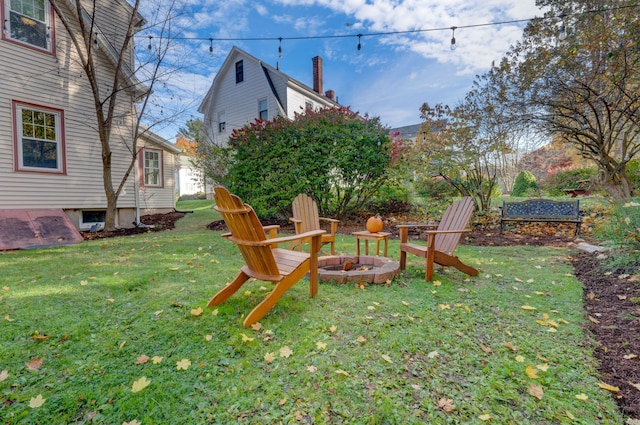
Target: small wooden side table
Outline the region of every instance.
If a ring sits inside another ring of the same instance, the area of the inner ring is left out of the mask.
[[[360,256],[360,240],[365,240],[365,255],[369,255],[368,244],[368,240],[376,241],[376,256],[379,256],[380,250],[380,241],[384,241],[384,257],[387,257],[388,247],[388,240],[391,233],[386,232],[382,232],[372,233],[368,231],[360,231],[351,233],[356,237],[357,244],[357,248],[356,255]]]

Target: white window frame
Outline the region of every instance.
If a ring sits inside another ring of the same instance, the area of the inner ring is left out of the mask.
[[[141,152],[141,185],[145,187],[155,187],[160,188],[164,187],[163,168],[163,151],[159,149],[143,148]],[[158,168],[157,166],[158,179],[157,183],[149,183],[147,178],[148,174],[149,165],[147,161],[147,154],[157,154]]]
[[[64,113],[62,110],[15,101],[13,101],[15,169],[19,171],[38,172],[62,174],[66,174],[66,162],[64,132]],[[48,144],[55,147],[56,157],[56,167],[51,167],[40,165],[25,164],[25,142],[33,142],[37,143]],[[26,121],[22,118],[24,113],[30,113],[33,117],[32,121]],[[41,115],[49,115],[49,120]],[[52,126],[50,119],[54,119]]]
[[[48,0],[4,0],[2,10],[2,20],[3,24],[2,39],[22,45],[26,47],[51,54],[55,54],[54,30],[53,14],[52,7]],[[33,27],[33,34],[40,35],[41,39],[41,44],[35,44],[28,39],[29,33],[21,37],[15,32],[22,27],[26,28]],[[20,10],[12,10],[11,5],[12,1],[20,6]]]
[[[100,229],[104,228],[104,221],[84,221],[84,212],[99,212],[104,213],[106,219],[106,210],[80,210],[80,220],[79,229],[86,230],[90,229],[94,226],[96,226],[96,230],[100,230]]]
[[[268,110],[268,99],[266,98],[260,98],[262,99],[258,99],[258,118],[266,120],[268,120],[269,113]],[[264,101],[264,109],[262,105]],[[265,116],[263,118],[263,112]]]

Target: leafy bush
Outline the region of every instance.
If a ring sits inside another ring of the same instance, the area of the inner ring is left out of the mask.
[[[640,159],[635,159],[627,162],[626,173],[629,179],[631,186],[637,195],[640,191]]]
[[[317,111],[306,110],[304,114],[297,114],[293,120],[280,116],[270,121],[258,120],[234,131],[228,143],[235,149],[235,157],[223,182],[228,188],[252,206],[260,218],[282,218],[289,215],[292,200],[300,193],[306,193],[316,200],[321,215],[340,218],[363,207],[379,192],[381,185],[385,182],[392,144],[387,131],[380,123],[378,118],[363,117],[345,108],[328,108]]]
[[[539,190],[536,178],[532,173],[526,170],[522,170],[518,175],[515,180],[513,188],[511,192],[511,196],[519,197],[523,197],[531,195]]]
[[[614,254],[608,256],[606,263],[606,269],[611,270],[616,270],[622,273],[635,273],[640,265],[639,255],[640,249],[640,199],[636,198],[635,202],[630,202],[623,204],[615,204],[612,214],[609,214],[610,219],[603,223],[596,231],[596,236],[600,239],[609,241],[613,244]]]
[[[579,181],[588,180],[594,180],[597,176],[598,172],[595,167],[586,167],[571,170],[561,171],[550,176],[544,181],[543,186],[544,191],[550,196],[560,196],[565,195],[563,189],[577,188]]]
[[[410,195],[409,190],[406,186],[389,181],[383,184],[377,194],[366,208],[370,211],[380,214],[390,214],[405,213],[410,210],[409,195]]]
[[[206,194],[203,192],[197,192],[199,193],[191,194],[181,195],[178,200],[179,201],[192,200],[202,200],[206,199]]]
[[[458,191],[448,182],[441,178],[426,178],[416,181],[415,186],[416,193],[421,197],[441,200],[444,199],[450,199],[458,195]]]

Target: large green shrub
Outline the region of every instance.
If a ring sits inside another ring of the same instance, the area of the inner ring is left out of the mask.
[[[640,192],[640,159],[635,159],[628,162],[626,168],[626,173],[632,188],[637,196]]]
[[[282,218],[290,215],[291,201],[300,193],[306,193],[316,200],[321,215],[340,218],[360,208],[375,197],[386,177],[392,144],[387,131],[380,123],[378,118],[363,117],[345,108],[329,108],[316,111],[308,110],[291,120],[285,117],[277,117],[270,121],[259,120],[234,131],[229,141],[235,152],[233,162],[222,183],[253,207],[260,218]]]
[[[511,196],[519,197],[523,197],[531,195],[535,193],[539,190],[536,178],[532,173],[526,170],[522,170],[518,175],[515,181],[511,192]]]
[[[449,182],[442,178],[437,177],[433,178],[425,178],[417,180],[414,184],[416,192],[420,197],[427,199],[427,198],[434,199],[450,199],[459,194],[457,189]]]
[[[544,191],[550,196],[560,196],[565,195],[564,189],[571,189],[577,187],[579,181],[591,180],[592,181],[596,179],[598,171],[595,167],[587,167],[583,168],[561,171],[550,176],[544,181],[543,186]]]

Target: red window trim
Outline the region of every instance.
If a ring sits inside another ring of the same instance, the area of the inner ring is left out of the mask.
[[[12,100],[12,113],[13,133],[14,155],[14,168],[15,172],[55,174],[63,175],[67,175],[66,158],[66,142],[64,114],[64,110],[60,109],[16,100]],[[20,132],[18,128],[19,122],[19,118],[17,114],[17,110],[18,106],[49,111],[59,114],[60,120],[60,129],[55,129],[58,131],[61,151],[60,159],[61,163],[61,170],[34,169],[32,168],[26,169],[20,166],[19,157],[20,142],[19,137]]]
[[[164,170],[164,162],[163,153],[164,153],[162,149],[144,147],[140,149],[139,160],[139,171],[140,169],[139,177],[139,181],[140,187],[153,188],[161,189],[165,187]],[[160,185],[150,185],[145,183],[144,164],[144,151],[150,151],[159,152],[160,178]]]
[[[20,41],[7,36],[4,29],[5,15],[5,6],[4,2],[9,0],[4,0],[0,8],[0,18],[3,25],[2,36],[2,40],[19,46],[24,47],[37,52],[46,54],[56,57],[55,29],[55,13],[52,5],[49,3],[50,31],[50,41],[51,49],[49,50],[40,48],[31,44]],[[44,1],[48,3],[48,0]]]

